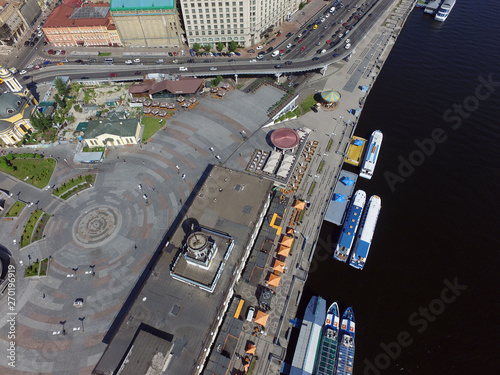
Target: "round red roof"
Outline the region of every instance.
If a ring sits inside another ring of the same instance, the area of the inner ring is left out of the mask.
[[[290,149],[298,145],[300,138],[298,134],[295,130],[288,128],[281,128],[273,131],[271,135],[271,141],[275,147],[282,149]]]

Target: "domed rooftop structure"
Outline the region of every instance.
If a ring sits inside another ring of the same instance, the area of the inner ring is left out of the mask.
[[[25,98],[9,92],[0,95],[0,119],[6,119],[11,117],[19,113],[23,110],[26,103],[26,99]]]
[[[300,140],[300,136],[295,130],[288,128],[281,128],[273,131],[271,135],[271,141],[275,147],[284,150],[292,149],[297,146]]]
[[[326,90],[322,92],[321,91],[321,95],[322,99],[329,103],[335,103],[339,101],[341,97],[340,93],[336,91],[332,90]]]

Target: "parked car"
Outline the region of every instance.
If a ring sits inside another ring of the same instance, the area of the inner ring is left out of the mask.
[[[186,71],[189,69],[186,67],[179,67],[179,71]]]
[[[27,73],[27,71],[26,70],[22,70],[18,73],[21,75],[23,75]]]
[[[306,46],[303,46],[301,49],[301,51],[304,51],[306,48]]]
[[[141,63],[141,60],[137,58],[138,59],[134,59],[133,62],[134,63],[138,64]]]
[[[292,36],[293,34],[294,33],[290,32],[286,34],[286,38],[288,38]]]
[[[251,49],[247,51],[249,52],[247,53],[255,53],[255,50]]]
[[[261,44],[260,46],[256,47],[256,50],[260,50],[264,48],[263,47]]]
[[[316,56],[312,58],[312,61],[316,61],[320,59],[318,58],[320,57]]]
[[[134,74],[137,75],[141,75],[142,73],[142,71],[135,71]]]
[[[47,60],[43,62],[42,65],[47,65],[51,64],[51,61]]]
[[[25,75],[23,78],[23,80],[27,80],[31,78],[31,76],[29,75]]]
[[[24,42],[24,46],[27,47],[25,46],[29,46],[30,43],[28,39],[27,41]]]
[[[288,44],[287,44],[286,48],[288,49],[292,47],[292,44],[290,43]]]
[[[126,59],[125,64],[130,65],[134,64],[133,63],[132,60],[127,60]]]
[[[41,68],[41,66],[40,65],[36,65],[32,68],[35,70],[37,70]]]
[[[63,55],[65,55],[66,51],[65,50],[61,50],[60,54]]]
[[[291,61],[287,61],[286,60],[285,65],[292,65],[293,62]]]

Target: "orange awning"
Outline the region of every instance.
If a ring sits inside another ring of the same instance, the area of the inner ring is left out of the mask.
[[[255,323],[256,323],[264,327],[266,326],[267,321],[269,317],[269,315],[259,310],[256,315],[255,319]]]
[[[270,274],[268,281],[267,280],[268,285],[277,287],[279,286],[280,278],[281,280],[280,276],[274,275],[275,274]]]
[[[284,272],[285,262],[280,261],[277,259],[274,260],[273,270],[281,272]]]
[[[294,229],[290,227],[288,227],[286,232],[287,234],[292,235],[294,234]]]
[[[286,246],[280,245],[279,249],[278,250],[278,255],[285,256],[283,257],[288,257],[288,256],[290,252],[291,248]]]
[[[304,201],[296,200],[294,205],[294,209],[295,208],[299,210],[303,210],[305,207],[305,203]]]
[[[288,247],[292,247],[291,246],[293,242],[293,238],[288,236],[283,236],[280,242],[280,244],[282,244]]]
[[[246,350],[246,353],[249,354],[255,355],[256,347],[253,343],[249,342],[248,343]]]

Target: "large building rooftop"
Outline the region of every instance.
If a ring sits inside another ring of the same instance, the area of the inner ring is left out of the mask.
[[[124,10],[140,10],[163,9],[171,9],[175,8],[175,4],[174,0],[111,0],[111,10],[117,11]]]
[[[93,373],[99,374],[113,373],[125,359],[129,347],[141,324],[145,324],[168,334],[172,335],[172,350],[166,373],[179,374],[191,374],[195,372],[204,355],[208,353],[204,349],[208,347],[225,309],[243,262],[250,243],[255,238],[258,225],[262,222],[265,211],[269,204],[273,182],[244,173],[215,166],[210,166],[205,173],[205,180],[200,181],[199,186],[192,196],[192,202],[184,213],[179,216],[177,227],[167,233],[170,238],[142,286],[138,286],[138,290],[129,304],[118,314],[122,319],[112,324],[118,328],[109,335],[114,336]],[[170,273],[175,259],[184,246],[186,240],[194,227],[211,228],[230,236],[234,243],[232,250],[226,260],[214,292],[210,293],[194,286],[173,279]]]

